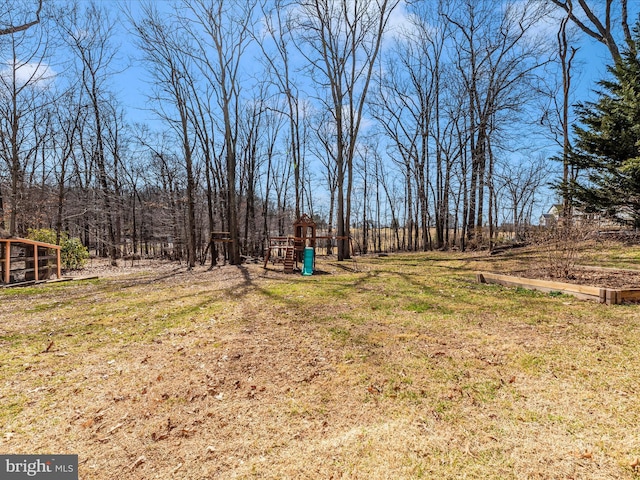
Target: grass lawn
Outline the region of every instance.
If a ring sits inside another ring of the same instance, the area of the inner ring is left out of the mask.
[[[640,305],[608,306],[561,296],[475,283],[475,270],[504,270],[523,260],[508,254],[494,257],[454,253],[429,253],[357,258],[357,263],[318,259],[319,273],[308,278],[254,265],[194,271],[139,269],[129,275],[0,291],[0,453],[78,453],[81,479],[207,479],[211,478],[324,479],[525,479],[640,479],[640,397]],[[587,253],[591,263],[632,269],[640,257],[640,248],[611,248],[609,256],[601,247]]]

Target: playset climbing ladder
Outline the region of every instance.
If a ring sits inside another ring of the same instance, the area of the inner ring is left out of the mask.
[[[295,258],[295,246],[287,246],[286,251],[284,262],[284,273],[293,273],[294,269]]]
[[[266,251],[264,266],[265,269],[269,261],[275,264],[279,263],[283,263],[285,273],[293,273],[296,261],[295,250],[295,241],[294,237],[289,236],[287,237],[273,237],[269,238],[269,244]]]

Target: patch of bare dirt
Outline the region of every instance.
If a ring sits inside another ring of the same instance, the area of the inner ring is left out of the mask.
[[[68,270],[63,272],[64,277],[77,277],[96,276],[106,278],[116,277],[126,275],[137,274],[145,272],[164,273],[187,271],[187,263],[172,261],[155,259],[119,260],[115,266],[111,265],[109,260],[104,258],[91,258],[85,267],[79,270]],[[202,268],[198,265],[199,270]]]
[[[118,260],[117,265],[113,266],[107,258],[92,258],[85,267],[79,270],[68,270],[63,272],[63,276],[75,278],[96,276],[103,278],[108,278],[149,274],[162,278],[166,275],[195,274],[201,274],[232,271],[236,268],[224,263],[213,267],[208,263],[204,265],[198,264],[190,270],[185,262],[155,259]],[[250,259],[242,265],[253,269],[265,276],[282,275],[289,276],[284,273],[282,264],[269,263],[266,269],[258,268],[263,266],[262,259]],[[358,266],[355,261],[344,264],[339,264],[335,262],[328,261],[322,263],[322,269],[317,269],[313,274],[318,275],[336,273],[342,271],[358,271]],[[332,257],[324,257],[325,260],[331,260]]]
[[[640,288],[640,271],[624,269],[613,269],[597,267],[579,266],[572,269],[566,277],[552,275],[547,269],[541,268],[531,268],[524,270],[512,272],[511,274],[520,277],[554,281],[605,288],[620,289],[627,289]]]

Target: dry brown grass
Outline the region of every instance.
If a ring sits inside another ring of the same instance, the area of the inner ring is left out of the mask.
[[[475,269],[511,269],[523,259],[437,254],[358,258],[358,272],[350,272],[325,259],[317,264],[324,273],[310,277],[290,276],[254,265],[187,272],[169,265],[158,271],[144,265],[100,280],[0,291],[0,386],[0,451],[7,453],[78,453],[81,479],[336,478],[362,479],[463,478],[557,478],[602,479],[636,478],[640,444],[637,422],[640,412],[638,397],[640,316],[636,305],[610,306],[473,283]]]

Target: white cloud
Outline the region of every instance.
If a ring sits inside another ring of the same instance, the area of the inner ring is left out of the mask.
[[[405,1],[401,0],[394,10],[392,12],[389,18],[388,25],[388,32],[393,35],[400,34],[407,31],[413,30],[415,23],[412,19],[413,15],[407,11],[407,6]]]
[[[15,81],[18,86],[22,86],[27,84],[44,89],[51,85],[57,74],[48,64],[42,63],[22,63],[4,62],[5,67],[0,70],[0,75],[4,84],[11,84],[13,81],[13,76],[15,71]]]

